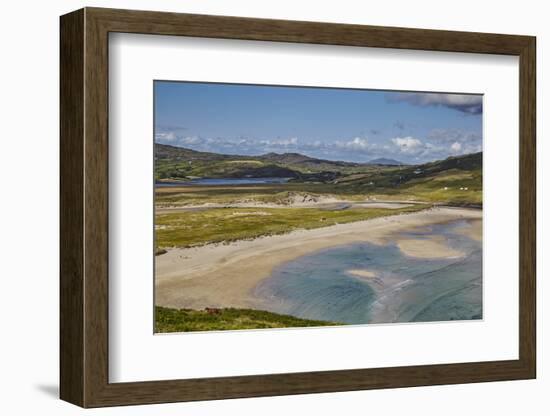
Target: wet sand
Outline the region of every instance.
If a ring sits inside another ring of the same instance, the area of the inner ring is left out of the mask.
[[[468,224],[461,228],[456,231],[458,233],[477,241],[481,241],[482,237],[482,223],[481,219],[477,220],[473,220],[468,222]]]
[[[460,251],[456,250],[446,245],[444,236],[433,236],[428,239],[424,239],[419,242],[419,240],[410,238],[399,239],[397,243],[398,248],[400,249],[402,253],[410,257],[423,258],[457,258],[465,255]]]

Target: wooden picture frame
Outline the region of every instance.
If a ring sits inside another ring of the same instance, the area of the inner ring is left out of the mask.
[[[535,37],[524,36],[337,24],[93,8],[86,8],[62,16],[60,21],[61,39],[61,149],[60,338],[60,395],[62,399],[83,407],[92,407],[345,391],[536,378],[535,276],[536,246],[535,58]],[[519,356],[518,360],[331,371],[124,383],[110,383],[108,377],[108,169],[108,35],[112,32],[321,44],[474,53],[513,55],[519,57],[520,181]]]

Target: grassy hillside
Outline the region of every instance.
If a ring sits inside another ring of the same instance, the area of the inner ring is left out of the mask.
[[[259,310],[230,308],[202,310],[180,309],[174,309],[157,306],[155,309],[155,332],[163,333],[174,332],[204,331],[211,330],[232,330],[301,327],[312,327],[342,325],[341,323],[302,319],[287,315],[283,315]]]
[[[406,199],[421,200],[429,202],[442,202],[459,205],[468,204],[482,204],[482,153],[477,153],[456,157],[450,157],[444,160],[413,166],[379,168],[376,172],[367,172],[362,174],[348,175],[337,180],[349,192],[365,192],[385,199]]]
[[[331,161],[313,158],[296,153],[290,153],[280,154],[272,153],[256,156],[230,155],[196,151],[167,145],[155,144],[155,175],[157,180],[172,179],[178,180],[197,177],[218,178],[263,177],[283,177],[292,178],[304,181],[330,181],[344,174],[369,170],[372,166],[364,164],[336,161]]]

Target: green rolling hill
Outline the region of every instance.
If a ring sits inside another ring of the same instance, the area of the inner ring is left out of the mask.
[[[284,177],[307,181],[320,181],[325,182],[333,180],[342,175],[373,170],[376,164],[365,164],[349,162],[324,160],[310,157],[297,153],[269,153],[257,156],[230,155],[198,151],[156,143],[155,148],[155,174],[157,179],[183,179],[196,177],[209,178],[272,177]]]

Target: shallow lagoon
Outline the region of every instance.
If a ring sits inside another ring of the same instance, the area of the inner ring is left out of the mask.
[[[271,276],[256,287],[255,294],[264,308],[274,312],[312,319],[326,320],[351,324],[440,321],[482,319],[482,249],[481,242],[473,240],[456,231],[466,225],[465,221],[455,221],[450,223],[421,228],[395,237],[415,238],[421,245],[423,240],[437,236],[442,237],[449,247],[465,253],[461,257],[425,259],[405,256],[393,241],[385,245],[365,243],[344,245],[322,250],[286,263],[274,269]],[[357,276],[353,271],[363,271],[367,277]]]

